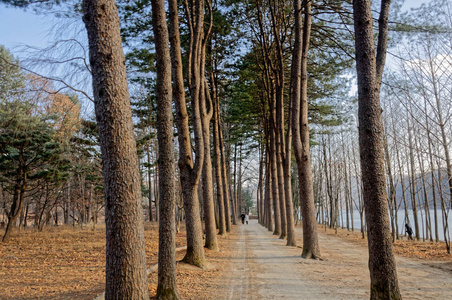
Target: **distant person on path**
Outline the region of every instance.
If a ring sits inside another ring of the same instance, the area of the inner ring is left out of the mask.
[[[242,212],[241,217],[242,224],[244,224],[245,218],[245,214],[243,213]]]
[[[247,214],[246,213],[245,218],[246,223],[248,226],[249,219],[249,215]]]
[[[410,225],[408,224],[405,225],[406,233],[408,234],[408,238],[409,240],[413,240],[412,234],[413,236],[413,231]]]

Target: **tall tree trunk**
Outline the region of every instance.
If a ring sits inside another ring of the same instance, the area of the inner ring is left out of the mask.
[[[7,220],[8,220],[4,235],[1,242],[8,242],[15,222],[19,216],[20,212],[22,211],[24,199],[24,195],[27,182],[26,176],[21,167],[18,173],[19,177],[16,182],[14,190],[13,198],[13,202],[9,211],[7,211]]]
[[[398,168],[399,172],[401,188],[402,192],[402,198],[404,205],[405,223],[409,223],[407,201],[405,191],[405,181],[404,174],[401,161],[400,154],[398,146],[399,142],[395,141],[395,149]],[[397,139],[397,132],[394,121],[393,114],[391,114],[392,122],[391,120],[392,126],[392,132],[395,140],[396,139]],[[390,109],[392,110],[392,108],[390,105]]]
[[[294,215],[292,194],[291,175],[291,150],[292,144],[291,121],[291,107],[289,104],[289,114],[288,119],[289,123],[288,125],[288,129],[286,133],[286,140],[284,158],[283,163],[284,161],[284,185],[286,216],[286,233],[287,241],[286,246],[296,246],[296,240],[294,224]]]
[[[441,164],[437,158],[438,179],[439,191],[441,207],[442,211],[443,230],[445,245],[446,243],[446,250],[449,255],[451,253],[450,248],[450,241],[449,228],[448,219],[449,211],[445,203],[443,187],[442,171]]]
[[[370,0],[353,0],[356,57],[358,81],[359,127],[359,140],[364,201],[366,210],[366,217],[369,253],[369,266],[371,282],[371,299],[401,299],[401,295],[399,290],[388,217],[387,199],[385,185],[384,157],[383,148],[383,131],[381,117],[381,109],[379,96],[381,77],[384,65],[387,39],[387,31],[390,0],[382,0],[379,22],[378,54],[376,58],[375,54],[373,32],[373,23]]]
[[[150,143],[148,143],[146,151],[147,151],[147,160],[148,164],[147,168],[148,182],[148,190],[149,212],[149,221],[152,222],[153,220],[152,198],[152,179],[151,164],[150,147]]]
[[[232,202],[235,202],[238,196],[238,179],[237,170],[237,144],[234,144],[234,156],[233,175],[233,185],[234,183],[233,189]],[[231,210],[234,211],[234,209]],[[240,170],[239,171],[240,173]]]
[[[216,182],[216,195],[218,208],[219,220],[219,235],[225,235],[226,233],[225,208],[223,187],[222,168],[222,164],[220,150],[220,143],[219,132],[220,128],[219,119],[219,99],[217,94],[215,93],[213,100],[214,113],[213,118],[213,130],[214,144],[213,142],[214,149],[213,153],[214,153],[215,174]]]
[[[362,234],[362,239],[366,238],[365,237],[365,232],[364,211],[364,206],[362,198],[362,180],[360,180],[358,166],[354,147],[352,147],[353,164],[354,168],[356,185],[357,188],[358,202],[357,208],[360,215],[360,230]]]
[[[344,196],[346,207],[346,226],[348,231],[350,231],[350,216],[352,216],[353,215],[352,210],[350,199],[351,192],[350,194],[349,180],[348,167],[347,154],[345,150],[344,133],[345,132],[341,131],[341,140],[342,150],[344,170],[344,190],[345,198]],[[351,218],[351,223],[353,223],[353,218]]]
[[[265,197],[267,220],[267,227],[268,231],[273,231],[273,222],[272,209],[273,205],[272,202],[273,202],[271,190],[271,163],[269,155],[269,151],[270,145],[269,147],[269,142],[267,139],[266,144],[266,170]]]
[[[428,152],[431,176],[431,183],[432,195],[434,215],[435,237],[435,241],[438,242],[439,240],[438,222],[437,207],[437,201],[436,188],[434,176],[434,169],[435,169],[434,165],[432,145],[432,141],[430,129],[430,118],[428,113],[427,112],[427,103],[429,102],[424,99],[424,103],[425,119],[425,128],[427,135]]]
[[[170,54],[170,50],[168,45],[169,37],[165,11],[165,0],[152,0],[152,14],[156,51],[157,85],[156,95],[157,101],[157,130],[159,158],[159,193],[160,197],[159,204],[159,243],[157,299],[179,299],[176,282],[175,225],[175,192],[176,188],[174,176],[175,172],[174,167],[175,160],[173,152],[174,146],[173,136],[172,97],[173,99],[171,82],[172,78],[172,67]],[[177,24],[177,1],[169,1],[171,29],[172,31]],[[178,34],[171,31],[171,39],[178,39]],[[172,44],[179,43],[172,40]],[[176,75],[178,70],[174,70]]]
[[[204,150],[204,162],[202,174],[203,204],[205,227],[205,247],[211,250],[218,250],[215,216],[215,210],[213,190],[212,163],[211,158],[210,125],[213,114],[213,105],[211,96],[206,78],[203,75],[201,80],[203,99],[200,104],[202,123],[203,140]],[[209,0],[207,3],[209,7],[210,17],[209,27],[204,35],[204,42],[202,43],[201,56],[201,75],[205,74],[206,54],[205,56],[207,44],[206,40],[211,38],[211,30],[213,22],[213,16],[211,4]],[[213,74],[211,70],[210,74],[210,78],[213,79]],[[215,88],[212,83],[212,92],[215,92]],[[213,68],[211,61],[209,64],[211,69]]]
[[[281,151],[281,139],[280,135],[277,130],[275,136],[277,137],[276,142],[276,158],[277,166],[278,188],[278,194],[280,209],[280,220],[281,226],[280,239],[285,239],[287,235],[287,227],[286,212],[285,189],[284,167],[284,162]],[[290,180],[290,173],[289,175],[289,182]]]
[[[278,7],[272,3],[269,7],[271,15],[272,25],[272,29],[274,34],[276,50],[276,66],[273,73],[276,79],[275,100],[275,108],[276,116],[275,114],[274,124],[276,147],[277,175],[278,179],[278,197],[280,209],[280,215],[281,231],[280,238],[284,239],[287,234],[286,208],[285,193],[285,181],[284,176],[285,152],[284,117],[284,97],[285,75],[284,59],[281,32],[279,22],[276,21],[278,11]]]
[[[265,159],[264,152],[264,145],[261,143],[259,147],[260,148],[260,152],[259,173],[259,184],[258,188],[260,197],[259,210],[259,223],[266,227],[265,210],[264,189],[264,157]]]
[[[408,114],[407,113],[408,141],[409,149],[410,169],[410,185],[411,201],[414,219],[415,231],[415,235],[417,240],[419,241],[420,239],[419,220],[418,221],[417,204],[416,190],[415,177],[415,171],[414,154],[414,150],[412,142],[412,131],[409,120]]]
[[[385,162],[389,185],[389,193],[388,202],[390,215],[391,219],[392,237],[394,243],[397,235],[396,223],[397,221],[395,211],[397,208],[396,191],[395,187],[392,173],[391,162],[389,152],[389,148],[387,140],[387,135],[385,130],[384,138],[384,142]]]
[[[292,75],[293,82],[292,113],[292,130],[294,151],[297,163],[299,185],[299,189],[303,226],[303,247],[302,258],[320,258],[320,251],[318,239],[314,200],[309,139],[308,111],[307,90],[307,58],[310,40],[311,20],[311,1],[304,2],[304,26],[302,25],[301,8],[301,4],[299,0],[294,0],[295,26],[295,39],[294,52],[297,56],[293,63],[300,71]]]
[[[26,228],[28,225],[28,221],[27,223],[28,217],[28,216],[30,204],[28,201],[25,205],[25,212],[24,217],[23,228]]]
[[[188,121],[188,117],[186,106],[180,47],[180,40],[177,19],[178,15],[177,10],[177,2],[170,6],[174,14],[170,24],[171,40],[171,50],[173,74],[173,93],[175,100],[179,147],[179,163],[184,207],[186,219],[187,243],[187,251],[183,261],[201,267],[205,266],[205,261],[202,234],[202,227],[200,217],[200,210],[198,198],[198,186],[201,175],[204,157],[204,151],[200,102],[204,101],[203,76],[201,65],[204,62],[202,57],[203,45],[204,1],[198,1],[195,5],[193,15],[187,2],[185,2],[185,6],[187,14],[190,18],[188,21],[190,30],[190,34],[188,80],[190,88],[191,101],[195,141],[196,161],[193,162]],[[191,19],[192,15],[195,19]]]
[[[258,184],[256,192],[256,198],[257,202],[256,204],[258,220],[258,223],[262,225],[262,210],[261,206],[263,201],[262,200],[261,190],[262,188],[262,175],[263,177],[262,169],[263,159],[262,150],[262,146],[263,145],[259,144],[258,154],[259,158],[259,171]]]
[[[203,128],[204,150],[205,157],[202,176],[203,198],[204,217],[205,225],[205,247],[211,250],[218,250],[218,246],[215,219],[215,211],[213,191],[212,165],[210,152],[210,120],[212,119],[213,111],[212,103],[206,80],[204,80],[205,95],[207,100],[201,104],[201,109],[203,117]],[[206,102],[209,104],[208,111],[206,108]]]
[[[236,213],[237,216],[241,212],[242,206],[242,194],[243,196],[242,189],[242,173],[243,175],[242,166],[242,144],[240,144],[239,151],[239,167],[238,172],[237,189],[236,196],[233,200],[232,206],[233,205],[232,211]],[[243,210],[247,213],[246,209],[244,207]]]
[[[65,225],[69,225],[70,204],[71,202],[71,189],[72,177],[69,175],[67,183],[66,196],[64,202],[64,223]]]
[[[231,217],[230,200],[232,197],[230,179],[228,175],[228,170],[226,160],[226,156],[229,161],[229,153],[227,156],[226,154],[225,148],[223,140],[223,135],[221,125],[221,119],[219,106],[217,106],[218,112],[217,116],[218,118],[218,124],[219,142],[221,165],[221,173],[223,185],[224,210],[225,218],[226,231],[231,232]],[[233,224],[236,225],[236,217],[233,211]]]
[[[325,140],[324,139],[324,135],[322,135],[323,160],[323,167],[324,167],[326,191],[328,197],[329,207],[328,205],[329,211],[329,228],[334,228],[335,226],[336,221],[335,208],[335,203],[333,198],[332,177],[331,164],[327,162],[331,161],[331,156],[327,156],[326,144],[327,144]],[[330,145],[329,148],[330,150]],[[327,167],[330,166],[329,168]]]
[[[275,223],[275,227],[272,235],[281,235],[281,226],[280,205],[279,198],[277,166],[276,143],[274,129],[271,124],[270,130],[271,132],[270,136],[271,150],[270,155],[271,173],[271,182],[272,186],[271,187],[273,203],[274,219]]]
[[[137,161],[137,155],[126,75],[125,61],[120,33],[119,19],[115,1],[109,0],[84,0],[83,5],[83,18],[88,34],[89,50],[93,79],[94,102],[102,156],[105,189],[106,241],[106,299],[149,299],[146,271],[146,260],[141,199],[140,177]]]
[[[424,159],[422,155],[421,143],[418,138],[415,132],[414,136],[418,162],[420,169],[422,186],[423,198],[423,203],[425,215],[425,233],[423,236],[423,240],[428,239],[433,243],[433,237],[431,227],[431,221],[429,207],[427,187],[425,170]],[[418,134],[420,134],[419,130]]]
[[[160,203],[159,199],[160,199],[159,189],[158,187],[160,182],[159,177],[159,168],[158,163],[155,167],[154,180],[154,195],[156,212],[155,214],[156,216],[155,221],[158,223],[160,219],[159,214],[159,209]],[[158,155],[157,156],[156,160],[158,161],[159,160]]]

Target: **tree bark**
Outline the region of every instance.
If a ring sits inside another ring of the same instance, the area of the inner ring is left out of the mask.
[[[276,80],[275,103],[275,109],[276,113],[274,121],[274,130],[276,145],[277,176],[278,178],[278,197],[280,209],[280,227],[281,225],[280,238],[283,239],[286,237],[287,233],[285,190],[285,174],[283,169],[285,166],[285,144],[284,137],[285,139],[284,130],[284,97],[285,75],[284,60],[282,40],[280,27],[276,20],[276,16],[278,7],[269,5],[276,48],[276,67],[274,68],[274,72]]]
[[[220,152],[221,166],[221,172],[223,184],[223,188],[224,208],[225,217],[226,231],[230,233],[231,227],[231,219],[230,198],[232,197],[231,192],[231,187],[226,165],[226,155],[223,140],[223,136],[221,128],[221,118],[218,110],[218,122],[217,127],[218,125],[219,141]],[[236,219],[237,218],[233,218],[234,225],[236,225]],[[219,107],[216,108],[219,110]],[[233,215],[235,217],[234,212]]]
[[[27,178],[25,173],[20,166],[18,173],[18,178],[15,185],[13,197],[13,202],[10,209],[7,213],[7,220],[8,220],[3,238],[2,237],[2,242],[7,242],[9,241],[13,226],[19,215],[22,210],[23,206],[25,189],[27,184]]]
[[[266,176],[265,183],[265,202],[266,216],[267,218],[266,223],[268,231],[273,231],[273,220],[272,209],[273,205],[272,204],[271,183],[271,174],[270,176],[271,170],[271,164],[269,156],[269,143],[267,139],[266,141],[265,162],[266,167],[265,178]]]
[[[301,20],[301,4],[299,0],[294,1],[296,39],[294,47],[294,52],[298,58],[295,58],[294,64],[300,67],[300,72],[292,75],[293,82],[292,111],[292,129],[294,153],[297,160],[300,199],[303,222],[303,247],[302,258],[320,258],[320,250],[318,242],[317,225],[315,215],[314,195],[313,190],[309,137],[308,113],[307,90],[307,58],[309,46],[311,23],[311,1],[305,1],[304,6],[305,14],[303,27]]]
[[[271,131],[270,138],[271,148],[270,157],[271,173],[270,171],[271,177],[271,184],[272,184],[271,188],[273,203],[274,219],[275,227],[272,235],[281,235],[281,226],[280,207],[278,186],[277,165],[276,146],[275,135],[273,126],[271,124],[270,131]]]
[[[359,127],[359,139],[364,201],[365,205],[369,252],[369,266],[371,282],[371,299],[402,299],[401,295],[399,290],[388,217],[387,199],[385,185],[384,157],[383,148],[383,128],[381,118],[381,110],[379,96],[381,77],[384,62],[381,53],[377,54],[378,61],[375,54],[373,32],[373,23],[370,0],[353,0],[356,57],[358,81]],[[379,52],[386,51],[386,47],[380,47],[381,40],[385,41],[387,37],[387,26],[390,1],[382,0],[380,13]]]
[[[146,271],[146,261],[142,212],[140,178],[137,160],[136,142],[134,137],[132,117],[127,84],[125,63],[120,32],[119,19],[115,1],[109,0],[84,0],[83,5],[83,18],[88,34],[89,50],[93,79],[94,102],[102,156],[105,190],[106,241],[106,299],[149,299]]]
[[[284,156],[283,162],[284,162],[284,187],[285,196],[286,216],[286,233],[287,241],[286,246],[296,246],[296,240],[294,224],[293,200],[292,197],[291,172],[291,147],[292,143],[291,122],[291,108],[289,105],[289,112],[288,121],[289,119],[288,129],[286,133],[286,140]]]
[[[264,217],[264,198],[263,187],[264,183],[263,179],[264,161],[264,148],[262,143],[260,143],[259,148],[259,152],[260,156],[259,161],[259,174],[258,193],[259,197],[258,208],[258,219],[260,224],[264,226],[266,226],[266,221]]]
[[[146,149],[147,155],[148,164],[147,168],[148,182],[148,190],[149,212],[149,222],[153,222],[153,218],[152,199],[152,180],[151,163],[150,148],[150,144],[149,142]]]
[[[203,197],[205,229],[205,247],[211,250],[218,251],[218,246],[215,219],[215,212],[213,190],[212,165],[210,152],[210,122],[212,118],[213,111],[212,102],[206,80],[204,80],[204,91],[206,100],[201,105],[203,123],[204,154],[205,154],[202,177]],[[209,110],[206,109],[206,101],[209,105]]]
[[[217,202],[218,206],[219,220],[219,235],[226,235],[225,209],[223,193],[223,188],[222,167],[220,150],[219,127],[219,105],[218,96],[213,97],[214,111],[213,121],[214,151],[215,176],[217,185],[216,194]]]
[[[156,52],[157,84],[156,94],[157,102],[157,129],[159,160],[159,193],[160,197],[159,206],[159,242],[157,299],[179,299],[176,282],[175,223],[175,181],[174,177],[175,173],[174,166],[175,161],[174,152],[172,106],[172,88],[171,84],[172,76],[171,62],[169,46],[169,37],[165,11],[165,0],[152,0],[152,15]],[[174,9],[170,9],[170,19],[172,23],[177,18]],[[170,7],[174,7],[176,1],[170,1]]]
[[[203,96],[204,92],[202,83],[203,75],[201,72],[202,54],[203,47],[202,43],[203,33],[204,11],[204,1],[198,1],[195,5],[194,19],[189,18],[190,37],[188,79],[190,87],[191,100],[195,141],[196,161],[193,162],[186,105],[182,66],[180,38],[177,19],[178,15],[177,10],[177,1],[169,7],[175,13],[170,24],[172,65],[173,71],[173,93],[175,100],[179,147],[179,163],[184,207],[186,219],[187,243],[187,252],[184,258],[185,262],[201,267],[205,266],[205,261],[202,234],[202,227],[200,217],[200,210],[198,198],[198,186],[201,175],[204,157],[204,151],[200,102],[204,100]],[[187,11],[187,15],[192,16],[187,2],[184,3]]]
[[[420,233],[418,216],[417,209],[417,198],[416,193],[415,174],[414,151],[412,141],[412,130],[410,125],[408,113],[407,114],[407,118],[408,140],[409,150],[410,168],[410,187],[411,201],[413,213],[414,220],[415,234],[416,240],[420,241]]]

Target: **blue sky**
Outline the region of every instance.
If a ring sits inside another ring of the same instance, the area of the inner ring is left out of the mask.
[[[49,15],[50,16],[39,16],[35,14],[30,10],[26,11],[19,9],[5,6],[4,4],[0,4],[0,43],[12,51],[16,55],[20,54],[13,48],[25,44],[32,46],[44,47],[48,44],[50,40],[48,36],[50,29],[57,19]],[[404,6],[404,7],[410,7],[417,6],[426,0],[406,0]]]
[[[12,48],[23,44],[27,44],[33,46],[45,46],[47,43],[47,36],[51,25],[49,21],[49,17],[38,16],[30,11],[8,7],[3,4],[0,4],[0,43],[12,51]]]
[[[40,48],[49,46],[52,41],[55,41],[55,38],[51,38],[51,28],[59,22],[65,22],[61,19],[58,19],[50,14],[46,16],[37,15],[31,10],[27,10],[27,11],[0,4],[0,45],[6,46],[16,57],[21,58],[20,46],[26,45]],[[426,0],[406,0],[403,8],[405,9],[418,6],[424,2],[429,2]]]

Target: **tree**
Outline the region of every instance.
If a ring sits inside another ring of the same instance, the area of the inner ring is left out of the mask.
[[[252,207],[254,207],[254,205],[252,197],[252,190],[248,188],[247,188],[243,190],[242,191],[242,204],[246,212],[249,212]]]
[[[0,82],[0,98],[2,102],[8,100],[13,94],[18,92],[18,90],[24,86],[24,82],[25,76],[20,70],[19,63],[10,53],[4,46],[0,45],[0,78],[3,78]]]
[[[95,120],[82,120],[80,128],[74,134],[70,139],[66,156],[72,165],[64,193],[64,199],[61,204],[63,211],[64,224],[69,224],[71,218],[73,227],[77,221],[81,227],[84,221],[88,222],[90,218],[83,217],[84,207],[85,198],[85,194],[78,191],[89,189],[93,200],[91,209],[93,213],[93,220],[96,225],[98,212],[103,209],[104,197],[103,199],[104,189],[101,155],[99,147],[99,139],[97,125]],[[76,217],[78,209],[78,219]]]
[[[155,84],[149,84],[150,78],[139,78],[132,81],[139,83],[139,87],[135,93],[131,95],[132,114],[137,121],[135,123],[135,131],[137,142],[137,148],[138,154],[141,164],[141,168],[140,172],[142,179],[142,188],[143,196],[147,196],[149,205],[149,209],[148,213],[150,222],[154,221],[153,214],[154,214],[153,203],[154,198],[156,208],[155,213],[157,222],[159,219],[158,199],[155,194],[156,190],[153,186],[153,176],[155,185],[157,175],[158,161],[156,134],[156,113]],[[144,182],[147,178],[147,183]]]
[[[204,98],[200,103],[200,108],[202,121],[203,144],[205,157],[203,162],[202,179],[203,203],[205,230],[205,247],[211,250],[218,250],[217,234],[216,229],[215,215],[213,179],[210,136],[210,125],[213,115],[213,104],[211,94],[208,87],[208,83],[204,75],[202,78],[204,91],[200,92],[204,94]],[[204,39],[211,39],[211,30],[213,22],[213,16],[211,4],[209,1],[208,4],[210,15],[210,23],[206,33]],[[204,56],[204,66],[205,64],[206,48],[207,42],[204,42],[202,51]],[[202,69],[201,74],[204,73],[205,68]]]
[[[228,188],[223,182],[222,173],[223,170],[222,166],[223,166],[221,157],[220,152],[220,132],[221,130],[220,119],[219,98],[215,92],[212,100],[214,109],[213,118],[213,143],[214,151],[213,149],[215,179],[216,185],[216,193],[218,210],[219,218],[219,235],[226,235],[226,215],[225,208],[224,195],[228,191],[223,191],[224,187]]]
[[[299,0],[294,1],[295,21],[295,39],[293,62],[291,78],[292,82],[292,131],[294,152],[297,161],[299,186],[301,201],[303,221],[303,250],[302,257],[307,258],[320,258],[320,251],[318,243],[317,228],[315,212],[313,187],[311,165],[308,117],[307,86],[307,59],[310,39],[311,19],[311,1],[304,2],[304,22],[302,23],[302,17],[301,2]]]
[[[178,164],[180,169],[182,190],[186,219],[187,241],[187,252],[184,258],[185,262],[201,267],[205,266],[205,261],[202,237],[202,230],[198,197],[198,186],[201,175],[204,157],[204,151],[200,102],[204,100],[204,92],[203,67],[203,48],[204,1],[197,1],[195,7],[191,7],[195,11],[187,11],[187,16],[190,16],[189,24],[190,30],[190,39],[188,63],[188,84],[190,88],[195,143],[196,161],[193,160],[188,122],[188,115],[186,106],[183,76],[180,38],[178,20],[177,2],[172,3],[169,7],[171,16],[169,25],[170,31],[171,56],[173,80],[173,93],[176,109],[176,123],[178,131],[179,151],[179,159]],[[191,9],[187,5],[186,9]]]
[[[174,156],[173,152],[174,146],[173,138],[171,68],[171,62],[169,46],[169,37],[166,20],[164,0],[152,0],[152,13],[153,25],[156,47],[157,89],[157,123],[159,150],[159,166],[160,178],[159,183],[160,201],[159,244],[159,259],[158,276],[157,299],[179,299],[177,292],[176,277],[175,234],[175,203]],[[174,17],[173,13],[170,18]],[[169,10],[174,13],[172,9]]]
[[[398,283],[389,224],[385,179],[383,143],[383,128],[381,118],[381,111],[379,95],[387,45],[388,23],[390,0],[382,0],[379,21],[379,30],[377,52],[375,56],[373,25],[373,19],[370,0],[355,0],[353,3],[357,73],[358,78],[359,128],[359,140],[364,201],[366,210],[366,216],[369,253],[369,266],[371,281],[371,299],[402,299],[398,285]]]
[[[97,119],[103,166],[105,187],[106,215],[106,236],[107,240],[106,255],[106,299],[149,299],[147,283],[144,241],[144,230],[142,222],[141,193],[137,155],[127,83],[125,63],[119,26],[119,19],[115,1],[109,0],[85,0],[83,4],[83,19],[88,35],[90,62],[92,70],[96,118]]]
[[[27,191],[30,187],[31,182],[41,178],[49,177],[51,173],[56,172],[59,159],[60,159],[60,144],[52,139],[53,131],[50,120],[45,118],[45,116],[35,113],[36,107],[29,103],[25,103],[18,100],[0,104],[0,118],[2,125],[0,133],[0,164],[1,168],[0,179],[5,184],[3,189],[13,194],[11,208],[7,210],[8,222],[2,241],[7,242],[10,236],[14,222],[15,222],[22,210]]]
[[[46,86],[51,86],[50,82],[37,76],[27,75],[20,70],[18,61],[14,59],[4,47],[0,47],[0,72],[2,76],[0,87],[0,163],[1,167],[0,176],[3,190],[12,194],[11,207],[5,209],[8,219],[7,227],[3,238],[4,242],[8,241],[15,221],[21,213],[20,225],[26,216],[23,211],[23,206],[28,207],[32,199],[26,199],[32,189],[36,190],[35,195],[46,195],[46,205],[54,195],[51,191],[56,189],[66,180],[67,172],[67,162],[62,155],[63,149],[60,134],[63,130],[63,124],[67,125],[68,133],[71,134],[68,123],[74,120],[70,112],[67,112],[66,123],[62,113],[67,96],[59,93],[51,95],[40,91]],[[44,212],[49,206],[44,205],[40,213],[40,221]],[[39,222],[39,229],[42,229],[43,222]],[[52,209],[57,203],[54,198]],[[46,184],[46,188],[39,187]],[[59,103],[59,109],[55,108]]]

